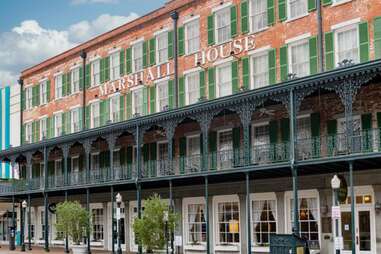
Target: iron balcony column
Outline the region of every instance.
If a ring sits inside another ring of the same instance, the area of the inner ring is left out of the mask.
[[[140,220],[141,216],[141,208],[142,210],[141,203],[141,186],[139,182],[136,183],[137,193],[137,203],[138,217]],[[140,254],[144,253],[142,251],[142,246],[139,242],[138,247],[138,253]]]
[[[141,216],[141,186],[139,180],[141,176],[141,152],[142,134],[144,133],[141,134],[139,125],[136,125],[136,131],[135,135],[136,145],[136,155],[137,159],[136,164],[136,177],[135,181],[136,185],[137,193],[136,192],[137,198],[137,207],[138,217],[140,220]],[[142,252],[142,247],[140,243],[138,246],[138,253],[141,254]]]
[[[31,243],[31,198],[29,193],[28,196],[28,203],[27,201],[28,205],[28,250],[32,250]]]
[[[46,191],[44,194],[44,220],[45,224],[44,233],[44,248],[45,252],[49,252],[49,223],[48,216],[49,212],[48,207],[48,194]]]
[[[46,146],[44,148],[44,177],[43,175],[44,179],[44,189],[45,191],[48,187],[48,150]]]
[[[22,203],[20,203],[20,229],[21,231],[20,236],[21,252],[25,252],[25,210],[22,206]]]
[[[109,147],[110,165],[109,163],[110,169],[108,170],[110,170],[107,175],[109,176],[111,181],[115,180],[114,163],[114,153],[115,143],[115,139],[114,135],[111,134],[111,135],[107,137],[107,142]]]
[[[356,254],[356,235],[355,222],[356,224],[355,215],[355,199],[354,192],[353,165],[353,161],[350,161],[349,164],[349,169],[350,183],[350,187],[351,205],[351,225],[352,243],[352,247],[351,245],[352,250],[352,254]]]
[[[210,254],[210,238],[209,221],[209,201],[208,184],[208,178],[209,177],[205,176],[205,184],[204,188],[205,202],[205,213],[206,231],[206,253]]]
[[[11,232],[11,236],[10,241],[9,250],[14,251],[15,249],[15,237],[16,227],[15,210],[15,198],[13,194],[12,199],[12,219],[11,226],[12,224]]]
[[[70,253],[69,248],[69,241],[67,233],[65,236],[65,248],[64,252],[66,253]],[[65,202],[68,201],[68,192],[69,191],[65,190]]]
[[[63,158],[64,162],[63,160],[64,170],[64,186],[69,185],[68,167],[69,147],[68,145],[64,145],[62,148]]]
[[[114,210],[114,190],[113,186],[110,187],[111,197],[111,216],[112,224],[111,222],[112,228],[112,254],[116,253],[115,252],[115,240],[114,223],[114,218],[115,220],[114,213],[115,215]]]
[[[86,208],[88,212],[89,214],[90,212],[90,190],[88,187],[86,190]],[[88,228],[86,233],[87,243],[87,248],[88,254],[91,254],[90,237],[90,231]],[[89,215],[89,226],[91,223],[91,219]]]
[[[251,218],[250,199],[250,173],[248,172],[246,172],[246,210],[247,216],[246,220],[247,232],[247,253],[250,254],[251,254]]]

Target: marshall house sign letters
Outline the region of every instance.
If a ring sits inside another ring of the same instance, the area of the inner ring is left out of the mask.
[[[119,80],[111,81],[99,86],[99,95],[102,96],[108,95],[120,91],[129,90],[130,88],[145,84],[148,84],[166,77],[173,75],[174,71],[173,62],[168,62],[163,64],[149,67],[140,72],[123,76]],[[253,35],[249,35],[247,36],[235,39],[226,43],[211,47],[193,54],[193,67],[196,67],[215,62],[215,61],[227,58],[233,55],[237,55],[255,49],[255,39]]]

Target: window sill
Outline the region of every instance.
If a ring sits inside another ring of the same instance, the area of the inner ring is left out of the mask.
[[[309,15],[308,11],[307,13],[304,14],[296,17],[290,18],[285,21],[285,23],[288,23],[296,20],[301,19]]]
[[[233,41],[233,38],[230,38],[229,40],[221,42],[217,42],[213,45],[210,46],[218,46],[229,43]]]
[[[184,55],[185,57],[193,55],[200,52],[201,51],[199,48],[199,50],[192,52],[186,52]]]
[[[236,251],[238,252],[240,249],[240,244],[232,244],[228,245],[216,245],[214,249],[217,251],[231,251],[235,252]]]
[[[205,244],[189,244],[191,245],[186,245],[184,246],[184,250],[202,251],[205,251],[206,249],[206,248]]]
[[[345,0],[341,1],[332,3],[331,7],[332,6],[333,7],[345,4],[353,1],[351,0]]]
[[[252,246],[252,251],[255,252],[270,252],[270,247],[266,247],[254,246],[253,248]]]
[[[64,243],[64,241],[62,240],[52,240],[52,244],[55,245],[63,245]]]
[[[249,35],[253,35],[264,31],[268,29],[269,27],[270,26],[265,26],[267,27],[264,27],[256,31],[250,31]]]

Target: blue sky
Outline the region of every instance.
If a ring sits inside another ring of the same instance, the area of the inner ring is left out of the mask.
[[[11,85],[16,82],[20,72],[24,69],[68,49],[101,33],[103,33],[164,5],[165,0],[0,0],[0,60],[0,86]]]

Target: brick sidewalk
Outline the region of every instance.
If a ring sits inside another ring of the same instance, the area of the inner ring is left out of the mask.
[[[31,251],[21,252],[19,247],[16,251],[9,251],[9,247],[7,246],[2,245],[0,249],[0,254],[27,254],[25,253],[34,254],[43,254],[47,253],[52,254],[64,254],[64,250],[61,248],[54,248],[50,249],[50,252],[46,252],[40,247],[32,247],[33,250]],[[92,253],[101,254],[110,254],[111,252],[100,250],[92,250]]]

